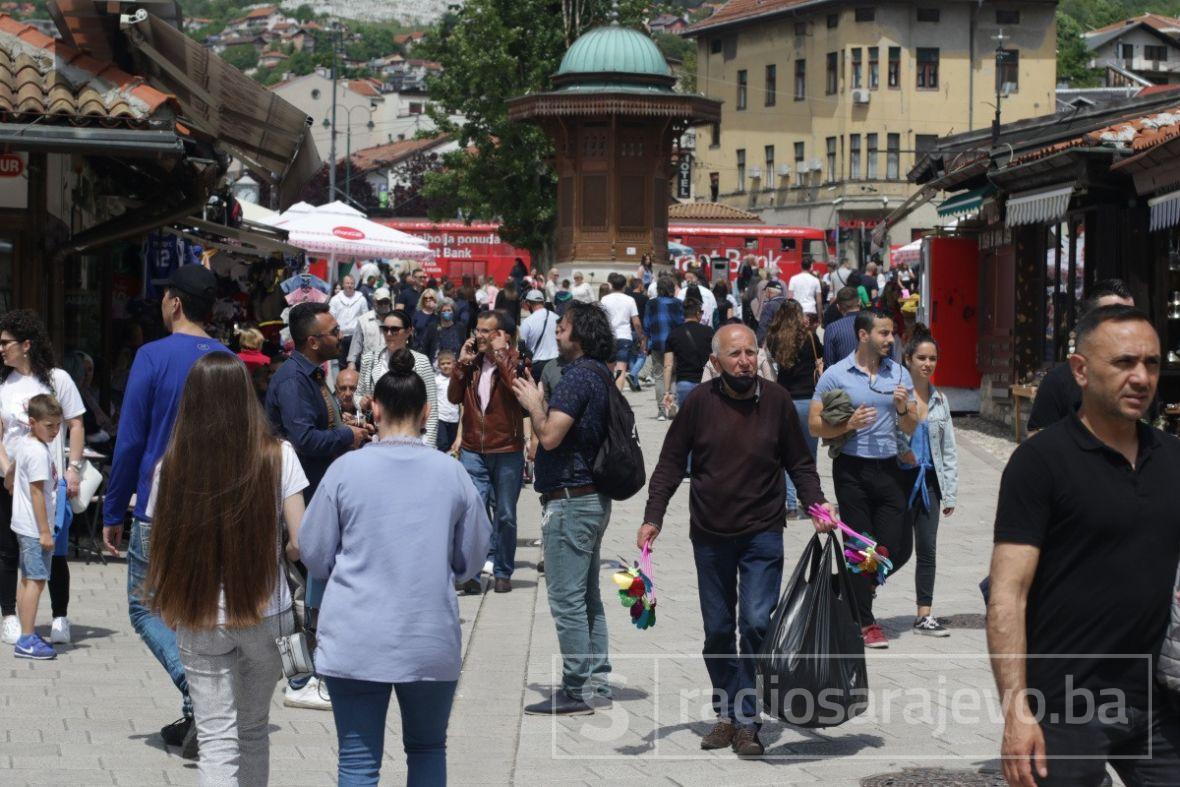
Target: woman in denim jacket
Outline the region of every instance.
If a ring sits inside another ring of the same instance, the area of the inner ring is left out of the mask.
[[[909,438],[898,431],[899,459],[911,484],[908,498],[910,519],[913,527],[917,565],[915,576],[917,611],[913,629],[918,634],[941,637],[949,636],[949,632],[932,614],[933,591],[935,582],[937,533],[940,515],[951,516],[955,511],[957,487],[957,450],[949,404],[945,396],[932,385],[931,378],[937,365],[939,349],[936,341],[925,326],[918,324],[905,348],[904,361],[913,379],[915,396],[927,407],[927,417]]]

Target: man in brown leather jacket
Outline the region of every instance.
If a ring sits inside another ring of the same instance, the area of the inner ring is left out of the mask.
[[[463,346],[448,387],[447,395],[450,402],[462,405],[462,433],[460,459],[486,504],[492,505],[493,537],[485,572],[494,574],[494,592],[502,593],[511,591],[510,578],[514,570],[517,524],[516,509],[523,478],[524,444],[523,411],[513,392],[520,357],[505,327],[504,317],[499,312],[482,312],[478,317],[474,334]]]

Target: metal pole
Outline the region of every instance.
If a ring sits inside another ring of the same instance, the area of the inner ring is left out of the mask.
[[[329,171],[329,183],[328,202],[334,201],[336,196],[336,133],[337,115],[336,108],[338,72],[337,65],[337,51],[335,23],[330,38],[332,45],[332,58],[331,79],[332,83],[331,110],[330,152]]]
[[[998,144],[1001,125],[1001,107],[1003,84],[1003,64],[1005,57],[1003,45],[1006,38],[1001,28],[997,35],[992,38],[998,42],[995,54],[996,73],[995,77],[996,83],[995,87],[996,93],[995,115],[993,120],[991,140],[993,145]]]
[[[346,130],[346,165],[345,194],[351,199],[350,179],[351,181],[351,117],[349,112],[349,118]]]

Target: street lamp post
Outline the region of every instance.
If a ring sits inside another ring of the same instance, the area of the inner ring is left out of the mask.
[[[992,141],[993,145],[997,144],[999,139],[1001,123],[1001,103],[1003,96],[1003,88],[1004,66],[1006,59],[1006,53],[1003,47],[1004,43],[1007,39],[1001,28],[993,39],[998,43],[995,52],[996,73],[995,77],[996,83],[996,93],[995,114],[992,126]]]
[[[351,178],[351,112],[357,109],[361,109],[369,112],[370,118],[366,125],[370,131],[376,126],[371,118],[374,108],[372,104],[367,108],[359,105],[347,108],[345,113],[347,118],[346,133],[346,174],[343,192],[338,192],[335,186],[335,158],[334,154],[335,148],[335,130],[336,126],[335,119],[337,112],[337,104],[333,103],[331,110],[332,119],[331,123],[332,137],[333,165],[330,170],[332,175],[329,186],[330,201],[334,200],[338,193],[343,193],[351,200],[350,184]],[[324,125],[329,125],[329,120],[325,118]]]

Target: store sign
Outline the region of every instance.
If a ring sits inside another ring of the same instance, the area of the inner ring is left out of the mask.
[[[0,208],[27,209],[28,202],[27,153],[9,153],[0,155]]]
[[[679,199],[689,199],[692,195],[692,154],[682,152],[680,158],[678,165],[676,179],[676,197]]]
[[[331,231],[334,235],[343,239],[355,241],[363,240],[366,236],[362,231],[351,227],[340,226],[335,228]]]

